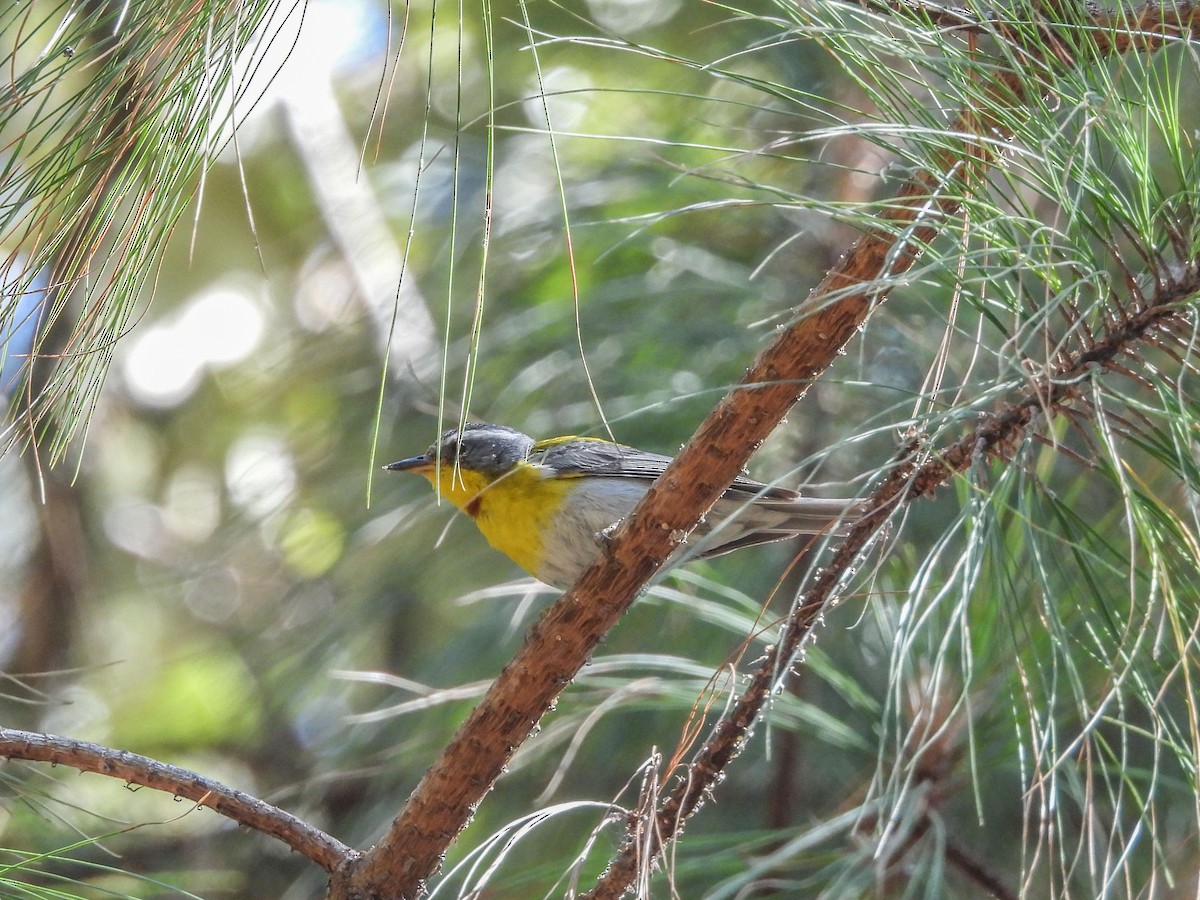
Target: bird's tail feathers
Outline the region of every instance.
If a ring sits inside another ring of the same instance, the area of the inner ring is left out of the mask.
[[[710,525],[701,526],[689,541],[700,548],[694,558],[710,558],[748,546],[781,540],[801,535],[841,534],[866,510],[859,500],[800,497],[796,499],[761,498],[748,504],[737,504],[730,500],[718,501],[709,518]]]

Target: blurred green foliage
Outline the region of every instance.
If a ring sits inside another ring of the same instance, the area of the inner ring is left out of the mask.
[[[276,803],[358,847],[376,838],[548,598],[417,480],[371,475],[373,465],[419,452],[458,416],[472,353],[469,415],[538,434],[593,433],[672,453],[853,237],[854,229],[821,204],[878,197],[885,154],[843,135],[806,136],[870,106],[816,42],[780,41],[779,10],[766,3],[755,18],[714,4],[594,3],[582,10],[540,3],[527,8],[538,41],[535,59],[519,4],[490,9],[490,25],[423,2],[390,10],[405,47],[391,73],[377,8],[334,66],[336,12],[311,3],[311,31],[288,63],[335,90],[338,121],[365,155],[358,181],[387,226],[388,252],[437,328],[420,373],[399,358],[384,375],[383,330],[353,271],[379,248],[341,245],[317,189],[324,135],[287,127],[288,103],[318,109],[302,83],[269,92],[207,173],[203,191],[174,229],[149,307],[116,349],[113,371],[78,457],[73,487],[86,539],[86,582],[65,641],[63,671],[22,672],[0,707],[4,724],[65,733],[184,764]],[[1120,501],[1066,455],[1033,449],[1030,466],[995,470],[913,511],[875,575],[871,600],[851,598],[809,651],[797,692],[783,695],[667,868],[681,896],[734,896],[743,878],[770,875],[791,891],[857,896],[842,867],[871,868],[869,833],[890,813],[869,803],[912,750],[902,736],[925,688],[972,706],[969,725],[954,724],[957,793],[937,798],[940,826],[1015,884],[1024,862],[1020,711],[1037,694],[1052,708],[1062,696],[1043,671],[1013,671],[1014,649],[1083,641],[1076,698],[1107,676],[1127,611],[1092,603],[1110,589],[1080,579],[1127,577],[1128,550],[1099,527]],[[760,655],[795,588],[776,589],[797,548],[772,546],[687,568],[640,601],[511,767],[447,862],[449,871],[491,834],[536,808],[574,800],[635,805],[641,768],[656,750],[669,760],[710,678]],[[872,321],[868,339],[837,365],[757,456],[753,475],[845,494],[891,458],[934,362],[956,282],[991,294],[960,311],[937,410],[947,434],[987,407],[994,380],[1015,378],[1009,342],[1023,288],[998,284],[982,253],[966,271],[918,268]],[[58,771],[6,794],[0,809],[0,844],[33,853],[71,844],[75,828],[99,839],[14,873],[46,885],[65,872],[79,896],[305,897],[324,882],[308,863],[209,814]],[[514,852],[488,897],[532,897],[549,892],[605,813],[567,806]],[[10,458],[4,497],[3,616],[11,622],[33,568],[37,483]],[[909,593],[984,597],[968,630],[930,601],[927,631],[905,632]],[[1002,514],[978,532],[962,517],[986,481]],[[620,832],[611,825],[580,869],[586,886],[606,861]],[[1174,478],[1147,452],[1144,478],[1161,489]],[[1061,527],[1058,554],[1040,559],[1041,531]],[[1097,764],[1145,764],[1146,746]],[[113,874],[109,866],[178,886],[178,890]],[[4,653],[28,638],[10,623]],[[979,562],[960,583],[958,556]],[[1061,620],[1041,605],[1052,587]],[[549,141],[539,82],[555,134]],[[719,712],[736,679],[713,699]]]

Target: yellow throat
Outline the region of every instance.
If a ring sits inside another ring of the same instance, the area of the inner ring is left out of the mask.
[[[537,578],[543,560],[544,544],[543,533],[553,526],[553,520],[571,489],[573,478],[554,478],[547,470],[522,461],[495,481],[481,473],[445,463],[439,467],[432,465],[420,471],[440,493],[471,518],[492,546],[506,555],[528,573]]]

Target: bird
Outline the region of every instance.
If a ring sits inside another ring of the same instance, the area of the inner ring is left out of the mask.
[[[501,424],[471,423],[447,431],[421,455],[389,463],[385,470],[421,474],[451,503],[473,520],[488,542],[536,579],[565,591],[598,555],[611,528],[629,513],[671,461],[670,457],[599,438],[571,435],[540,440]],[[738,476],[687,539],[700,548],[693,558],[710,558],[747,546],[833,529],[854,512],[855,501],[803,497],[796,491]]]

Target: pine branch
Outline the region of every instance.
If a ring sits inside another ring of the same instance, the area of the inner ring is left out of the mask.
[[[255,32],[276,5],[271,0],[207,5],[175,0],[146,6],[128,16],[125,4],[87,4],[63,16],[52,43],[34,56],[28,44],[38,29],[28,3],[0,11],[0,30],[14,39],[0,51],[0,60],[13,79],[0,106],[0,122],[12,131],[4,171],[7,203],[0,207],[0,238],[28,259],[24,283],[42,271],[50,274],[51,301],[43,315],[37,348],[37,370],[16,423],[21,439],[30,439],[47,420],[57,425],[47,439],[51,461],[56,461],[93,410],[117,340],[125,333],[137,307],[152,294],[167,235],[198,188],[192,177],[214,157],[213,135],[254,99],[246,95],[247,83],[232,83],[235,59],[253,68],[271,41],[256,41]],[[228,84],[232,89],[229,107],[211,102]]]
[[[143,756],[87,742],[53,735],[0,728],[0,757],[65,765],[83,772],[93,772],[169,793],[213,810],[242,825],[278,839],[328,872],[359,855],[356,851],[289,813],[242,792],[190,771]]]
[[[1200,8],[1188,0],[1172,5],[1150,2],[1138,7],[1121,7],[1114,10],[1101,10],[1091,6],[1065,8],[1083,17],[1083,21],[1071,24],[1082,24],[1087,27],[1083,39],[1102,54],[1121,54],[1133,51],[1143,52],[1159,50],[1167,41],[1200,40]],[[993,35],[1014,46],[1027,43],[1031,32],[1018,30],[1010,17],[1000,12],[988,13],[971,6],[890,0],[858,0],[863,8],[914,19],[952,33],[981,36]],[[1053,32],[1055,42],[1070,43],[1073,29],[1058,27],[1051,21],[1037,23],[1042,30],[1033,33],[1042,38]],[[1040,44],[1031,48],[1036,50],[1045,45]]]
[[[1200,259],[1192,261],[1161,293],[1157,302],[1125,318],[1094,344],[1071,355],[1002,410],[985,418],[970,434],[937,452],[914,444],[864,504],[870,511],[853,525],[830,562],[796,604],[777,643],[767,652],[735,706],[716,723],[712,734],[648,824],[639,817],[630,823],[624,846],[593,891],[585,896],[591,900],[614,900],[622,895],[714,788],[722,772],[739,753],[779,678],[788,668],[880,528],[897,507],[933,493],[976,462],[988,458],[1006,459],[1010,448],[1018,444],[1038,412],[1057,413],[1078,395],[1078,385],[1092,374],[1114,364],[1120,356],[1135,356],[1141,347],[1185,322],[1183,301],[1200,294]]]

